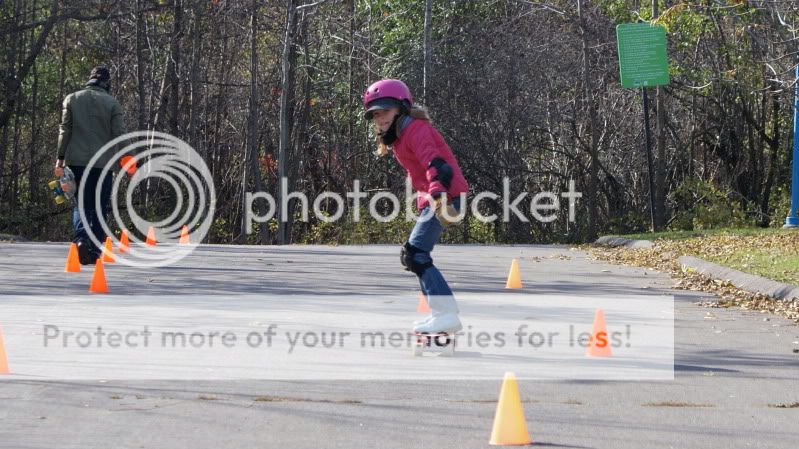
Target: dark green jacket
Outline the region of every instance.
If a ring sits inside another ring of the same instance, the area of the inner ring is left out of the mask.
[[[58,159],[65,159],[66,165],[81,166],[86,166],[98,150],[111,140],[126,133],[122,108],[118,101],[102,88],[94,86],[90,86],[84,89],[71,94],[64,99],[58,144]],[[100,168],[107,163],[114,152],[108,151],[93,165]]]

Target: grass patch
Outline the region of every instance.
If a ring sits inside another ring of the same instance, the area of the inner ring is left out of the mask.
[[[792,284],[799,285],[799,254],[780,254],[775,251],[751,250],[740,250],[724,255],[712,257],[707,257],[709,261],[724,265],[742,271],[761,276],[777,281]]]
[[[620,237],[635,240],[681,240],[707,236],[727,235],[732,236],[746,236],[771,235],[795,232],[799,235],[799,231],[791,229],[773,228],[724,228],[720,229],[714,229],[691,231],[665,231],[654,233],[643,233],[619,235],[611,235],[614,237]]]
[[[620,236],[626,238],[653,241],[659,252],[671,254],[676,258],[682,255],[690,255],[745,272],[785,283],[799,285],[799,231],[792,229],[770,228],[730,228],[699,231],[679,231],[642,234],[633,234]]]
[[[615,248],[595,246],[589,248],[592,258],[616,264],[650,268],[669,274],[677,281],[675,288],[711,293],[718,297],[708,301],[701,301],[697,304],[706,307],[738,307],[748,310],[756,310],[777,314],[799,324],[799,299],[787,300],[778,300],[759,293],[752,293],[736,287],[727,281],[711,279],[692,270],[684,270],[678,260],[681,255],[694,256],[742,271],[799,286],[799,233],[795,230],[769,229],[750,229],[722,230],[699,237],[679,239],[660,239],[653,242],[651,248],[636,249],[620,247]]]

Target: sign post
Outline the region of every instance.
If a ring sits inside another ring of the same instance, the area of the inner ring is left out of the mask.
[[[799,135],[799,65],[797,65],[796,72],[796,78],[797,82],[795,88],[794,119],[793,146],[792,177],[791,202],[789,213],[786,218],[784,228],[799,228]]]
[[[670,80],[668,69],[666,30],[661,26],[645,22],[640,23],[618,25],[616,29],[621,83],[623,88],[641,88],[643,99],[645,143],[649,177],[649,191],[650,217],[653,231],[656,231],[655,210],[655,196],[654,173],[651,143],[651,132],[649,122],[649,105],[646,87],[651,87],[669,84]]]

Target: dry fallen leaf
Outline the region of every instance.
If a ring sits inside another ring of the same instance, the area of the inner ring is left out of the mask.
[[[654,240],[652,248],[640,249],[597,247],[590,246],[586,247],[590,254],[588,258],[621,265],[635,266],[670,274],[674,280],[676,289],[708,292],[716,295],[716,299],[701,302],[700,306],[719,308],[739,307],[746,310],[758,310],[778,315],[799,323],[799,299],[779,300],[757,293],[752,293],[739,289],[726,280],[714,280],[698,273],[693,269],[681,266],[676,260],[682,255],[692,255],[702,258],[724,257],[736,251],[753,250],[766,250],[781,254],[799,254],[799,233],[779,233],[744,237],[732,235],[717,235],[681,240]],[[791,275],[799,278],[798,266]]]

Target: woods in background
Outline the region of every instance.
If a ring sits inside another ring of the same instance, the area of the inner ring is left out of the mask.
[[[112,93],[124,107],[128,129],[164,131],[183,139],[203,156],[216,181],[217,209],[208,243],[400,243],[411,225],[402,220],[383,224],[372,220],[298,221],[293,206],[284,229],[274,220],[246,234],[244,192],[265,191],[277,196],[279,170],[287,175],[289,188],[312,197],[329,190],[344,195],[358,178],[362,190],[404,192],[398,165],[390,158],[376,158],[374,135],[362,116],[360,97],[367,84],[384,77],[402,78],[430,113],[459,159],[473,192],[503,192],[503,178],[510,178],[511,198],[522,192],[566,191],[570,179],[583,194],[575,221],[482,223],[472,217],[446,235],[449,242],[484,243],[582,242],[601,234],[649,230],[648,173],[644,148],[641,91],[620,88],[615,25],[655,18],[668,31],[671,83],[657,94],[655,141],[656,220],[658,229],[689,229],[747,225],[780,226],[788,214],[795,73],[799,2],[767,0],[662,0],[653,6],[651,0],[452,0],[321,0],[232,0],[110,1],[4,0],[0,6],[0,231],[35,239],[68,240],[70,211],[54,203],[45,185],[51,176],[63,96],[82,87],[92,66],[105,64],[112,72]],[[168,189],[154,185],[136,195],[137,207],[153,218],[168,215],[174,202]],[[502,214],[500,202],[483,201],[484,214]],[[518,208],[530,217],[528,200]]]

